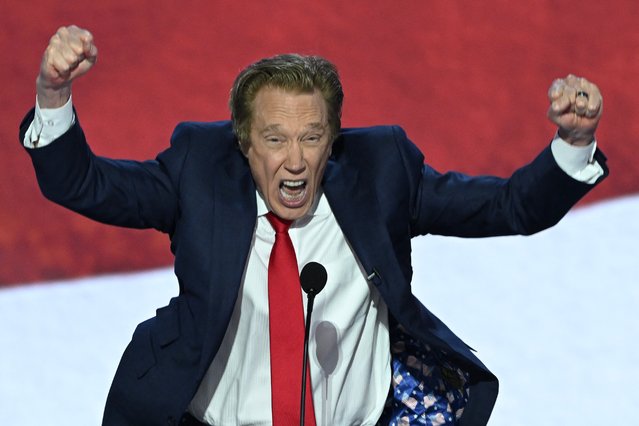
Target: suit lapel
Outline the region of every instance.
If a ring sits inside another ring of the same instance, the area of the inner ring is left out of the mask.
[[[239,151],[237,155],[232,155],[220,173],[225,175],[215,179],[214,192],[213,225],[211,272],[209,288],[209,307],[207,329],[221,331],[221,335],[212,334],[212,338],[205,339],[204,355],[201,368],[208,368],[215,349],[221,343],[225,330],[219,327],[219,324],[227,324],[233,311],[249,254],[256,221],[255,186],[248,165]]]
[[[392,316],[406,324],[418,323],[420,315],[410,288],[410,283],[400,267],[381,204],[370,184],[358,184],[361,172],[354,171],[355,168],[331,160],[327,166],[323,182],[323,188],[334,215],[363,268],[369,281],[375,286],[384,300]]]
[[[350,244],[368,275],[372,274],[378,265],[374,262],[381,248],[387,248],[389,240],[386,228],[383,223],[380,216],[378,200],[369,185],[359,185],[360,174],[356,169],[334,161],[328,162],[323,181],[323,189],[335,217]]]

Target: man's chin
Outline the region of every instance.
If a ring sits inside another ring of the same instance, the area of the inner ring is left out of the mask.
[[[304,216],[308,211],[312,201],[312,197],[309,197],[309,194],[305,192],[298,200],[289,198],[280,192],[275,200],[275,204],[271,206],[271,210],[279,217],[286,220],[296,220]]]

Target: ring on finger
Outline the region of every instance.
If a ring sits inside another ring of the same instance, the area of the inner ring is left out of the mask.
[[[581,96],[587,98],[585,99],[589,99],[589,94],[587,92],[583,91],[577,91],[576,93],[576,97],[580,97]]]

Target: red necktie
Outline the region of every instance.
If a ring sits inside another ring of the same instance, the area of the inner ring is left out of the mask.
[[[284,220],[269,212],[266,216],[276,232],[275,241],[270,255],[268,271],[269,322],[270,336],[272,415],[274,426],[286,426],[299,424],[301,387],[301,373],[303,357],[304,331],[304,322],[303,303],[297,263],[294,248],[288,233],[292,221]],[[313,407],[311,381],[307,370],[305,409],[305,426],[315,426],[315,419]]]

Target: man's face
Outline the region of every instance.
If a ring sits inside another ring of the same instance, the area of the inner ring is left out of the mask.
[[[330,131],[327,119],[327,106],[321,94],[317,91],[310,93],[298,93],[278,88],[264,87],[258,91],[253,103],[253,113],[250,136],[250,143],[247,153],[250,168],[258,188],[270,210],[283,219],[294,220],[301,218],[309,211],[313,204],[331,151]]]

